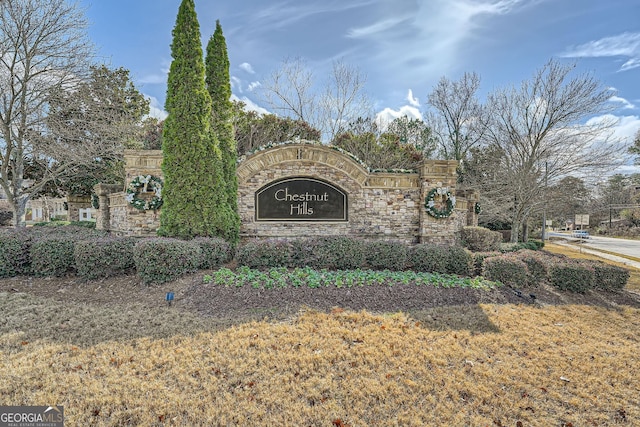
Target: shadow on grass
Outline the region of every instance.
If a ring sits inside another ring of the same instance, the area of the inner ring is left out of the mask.
[[[141,304],[102,306],[63,302],[23,293],[12,293],[0,292],[0,334],[19,334],[21,342],[44,340],[61,343],[67,343],[79,346],[89,346],[108,341],[132,340],[144,337],[164,338],[176,335],[192,335],[204,331],[214,331],[227,328],[233,324],[233,320],[208,318],[179,309],[162,306],[150,308]]]
[[[406,313],[411,317],[421,322],[422,326],[434,330],[469,330],[472,334],[491,333],[497,333],[501,331],[496,325],[492,323],[482,308],[478,305],[466,305],[460,306],[437,307],[424,310],[414,311]]]

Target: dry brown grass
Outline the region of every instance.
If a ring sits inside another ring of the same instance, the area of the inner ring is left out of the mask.
[[[640,291],[640,271],[635,268],[630,267],[624,264],[613,261],[591,254],[581,251],[579,246],[575,246],[561,245],[547,242],[544,249],[552,253],[563,254],[575,259],[589,259],[602,261],[628,269],[630,272],[630,277],[626,287],[628,289],[636,291]]]
[[[384,316],[335,310],[331,314],[307,311],[283,323],[250,322],[219,331],[166,338],[142,338],[99,343],[86,347],[40,339],[27,342],[22,332],[6,333],[0,337],[0,392],[4,404],[64,404],[68,425],[116,425],[367,426],[496,426],[595,426],[640,423],[640,379],[635,371],[640,364],[640,310],[629,308],[613,310],[581,306],[559,306],[549,307],[484,305],[478,306],[495,332],[430,329],[402,314]]]

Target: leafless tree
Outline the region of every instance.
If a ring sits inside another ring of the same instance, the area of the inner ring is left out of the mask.
[[[476,96],[480,86],[480,77],[475,73],[466,73],[457,81],[451,81],[445,77],[441,78],[428,97],[429,110],[426,115],[426,122],[431,127],[439,145],[439,150],[442,157],[463,162],[470,149],[479,145],[486,129],[486,111]]]
[[[86,35],[87,22],[83,12],[74,5],[62,0],[1,0],[0,8],[0,184],[14,212],[14,223],[18,226],[24,226],[25,207],[28,200],[54,178],[58,171],[87,160],[82,144],[62,146],[50,137],[47,121],[50,100],[53,95],[62,91],[72,91],[83,79],[89,71],[89,62],[92,57],[93,47]],[[25,169],[29,163],[45,166],[42,174],[34,181],[25,179]]]
[[[629,153],[636,155],[635,162],[636,164],[640,164],[640,131],[639,129],[634,138],[633,144],[629,148]]]
[[[611,91],[589,74],[571,76],[574,65],[564,65],[551,61],[535,72],[532,78],[523,82],[519,88],[514,87],[497,90],[489,96],[487,106],[490,112],[490,118],[483,139],[487,146],[493,147],[499,162],[493,169],[491,179],[476,180],[486,198],[503,203],[503,208],[509,208],[512,230],[511,241],[518,241],[519,237],[526,238],[526,225],[531,216],[540,214],[546,199],[544,194],[548,186],[567,176],[572,175],[582,178],[600,176],[620,164],[619,152],[623,151],[620,142],[612,138],[612,128],[615,124],[605,113],[609,110]]]
[[[263,83],[260,90],[265,100],[275,113],[306,122],[312,127],[321,130],[323,140],[331,141],[351,121],[368,113],[370,109],[370,103],[364,91],[366,80],[359,70],[340,61],[333,62],[331,70],[325,81],[319,81],[303,59],[298,58],[284,60],[281,67],[270,75]]]

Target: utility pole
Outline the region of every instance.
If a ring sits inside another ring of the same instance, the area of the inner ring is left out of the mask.
[[[546,208],[547,198],[546,198],[548,179],[548,163],[549,162],[545,161],[545,172],[544,179],[543,206],[542,229],[542,233],[541,237],[543,242],[545,241],[546,237]]]

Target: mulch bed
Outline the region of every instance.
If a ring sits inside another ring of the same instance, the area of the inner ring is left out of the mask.
[[[347,288],[325,287],[321,288],[293,287],[274,289],[256,289],[249,286],[229,287],[203,283],[203,275],[207,272],[200,272],[160,285],[145,286],[136,276],[123,276],[88,282],[76,277],[52,278],[17,277],[0,280],[0,292],[21,292],[71,303],[103,305],[120,305],[135,304],[150,307],[166,304],[164,300],[166,292],[174,292],[176,298],[173,304],[175,308],[196,312],[203,315],[222,318],[264,315],[271,317],[282,317],[297,313],[303,307],[325,311],[337,307],[356,311],[365,310],[376,312],[411,312],[437,307],[485,304],[525,304],[552,305],[571,304],[590,305],[614,308],[623,305],[640,308],[640,294],[628,291],[617,293],[592,291],[582,294],[558,291],[550,286],[541,286],[516,290],[506,287],[488,291],[465,288],[440,288],[429,286],[405,285],[383,286],[379,285]]]

